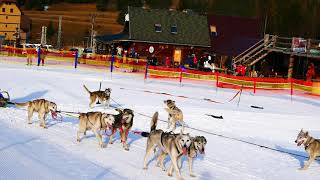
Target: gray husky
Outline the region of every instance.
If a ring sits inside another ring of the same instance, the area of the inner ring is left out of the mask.
[[[81,141],[80,134],[82,134],[86,135],[86,131],[88,130],[92,130],[95,134],[97,139],[98,139],[100,147],[104,149],[105,145],[102,140],[102,136],[100,131],[103,129],[105,130],[110,129],[112,129],[112,127],[115,121],[115,119],[114,115],[98,112],[89,112],[87,113],[80,113],[79,116],[79,129],[77,133],[77,141],[79,142]]]
[[[308,161],[303,165],[305,166],[299,169],[301,170],[305,170],[309,167],[313,160],[314,161],[318,155],[319,157],[320,155],[320,141],[319,139],[315,139],[309,135],[308,131],[304,132],[302,128],[300,132],[298,135],[296,141],[295,139],[295,144],[296,142],[298,147],[299,146],[303,144],[307,153],[308,153],[309,157]]]
[[[148,137],[145,157],[144,158],[144,163],[143,168],[147,170],[147,161],[148,157],[152,154],[156,147],[160,148],[161,149],[170,156],[172,163],[172,164],[168,173],[169,176],[172,176],[173,171],[173,167],[177,175],[178,179],[182,180],[183,178],[181,175],[180,170],[178,166],[178,159],[181,155],[182,154],[187,155],[188,149],[190,147],[191,143],[191,138],[189,134],[185,134],[179,133],[181,134],[176,135],[169,133],[167,133],[160,129],[156,129],[158,118],[158,112],[156,112],[153,116],[152,118],[151,127],[150,133],[144,132],[141,135],[145,137]]]
[[[196,157],[198,153],[203,154],[205,154],[205,147],[207,143],[207,141],[205,137],[203,136],[197,136],[193,138],[190,146],[188,149],[187,157],[188,157],[189,172],[191,177],[195,177],[196,176],[194,172],[192,170],[193,159],[196,158]],[[164,160],[165,158],[168,154],[162,151],[157,160],[157,166],[161,167],[164,171],[166,170],[164,166]],[[179,156],[182,157],[182,154]],[[177,135],[176,133],[175,135]],[[179,162],[181,162],[180,160]]]
[[[164,103],[167,107],[165,109],[168,113],[168,130],[170,127],[172,123],[173,125],[172,131],[174,131],[176,128],[176,122],[179,122],[182,126],[182,131],[184,131],[185,123],[183,119],[183,114],[182,110],[177,107],[175,103],[175,101],[168,99],[170,100],[165,100]]]
[[[83,86],[87,92],[88,92],[90,96],[90,100],[89,107],[92,108],[93,108],[94,102],[95,104],[98,100],[105,105],[103,106],[106,107],[107,105],[108,109],[110,105],[111,89],[112,88],[108,88],[104,90],[106,91],[93,91],[91,92],[84,84]]]

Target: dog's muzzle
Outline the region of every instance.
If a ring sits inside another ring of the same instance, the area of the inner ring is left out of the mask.
[[[203,148],[199,151],[200,153],[201,154],[205,154],[205,148]]]
[[[296,142],[297,144],[297,146],[299,146],[303,144],[305,142],[303,141],[299,141],[301,142]]]

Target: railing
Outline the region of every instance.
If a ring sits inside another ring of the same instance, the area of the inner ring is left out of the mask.
[[[261,40],[246,50],[237,56],[233,59],[235,62],[239,62],[238,61],[240,58],[241,57],[245,54],[253,49],[259,45],[265,40],[263,39]]]
[[[270,38],[266,40],[267,39],[263,39],[258,42],[239,55],[233,59],[234,61],[234,63],[239,63],[244,64],[248,62],[249,61],[255,61],[255,59],[254,58],[259,54],[263,52],[269,48],[271,46],[273,46],[276,38],[276,36],[270,36]],[[251,65],[252,65],[252,62],[248,63]],[[266,53],[268,53],[267,51]]]

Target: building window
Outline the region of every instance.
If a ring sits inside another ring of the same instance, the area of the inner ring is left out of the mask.
[[[7,29],[7,24],[5,26]]]
[[[172,25],[171,28],[171,33],[173,34],[177,34],[177,25]]]
[[[217,30],[216,26],[212,25],[211,24],[210,29],[211,35],[215,37],[218,36]]]
[[[156,24],[154,25],[155,27],[155,32],[162,32],[161,24]]]
[[[5,33],[5,36],[7,36],[7,33]]]
[[[5,12],[5,8],[2,8],[2,12]]]
[[[11,13],[13,13],[13,9],[11,7],[10,12]]]
[[[6,16],[6,19],[8,19],[8,16]]]

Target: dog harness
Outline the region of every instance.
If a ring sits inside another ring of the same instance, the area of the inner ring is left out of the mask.
[[[311,143],[312,143],[316,140],[315,139],[311,137],[309,143],[308,142],[307,144],[308,140],[306,141],[305,150],[307,150],[307,149]]]
[[[162,149],[166,149],[164,147],[163,141],[165,134],[166,136],[173,135],[175,136],[175,134],[172,134],[172,130],[171,132],[167,133],[169,132],[162,132],[160,137],[160,141],[161,143]],[[181,153],[176,144],[175,145],[176,149],[178,153],[178,154],[182,154]]]

